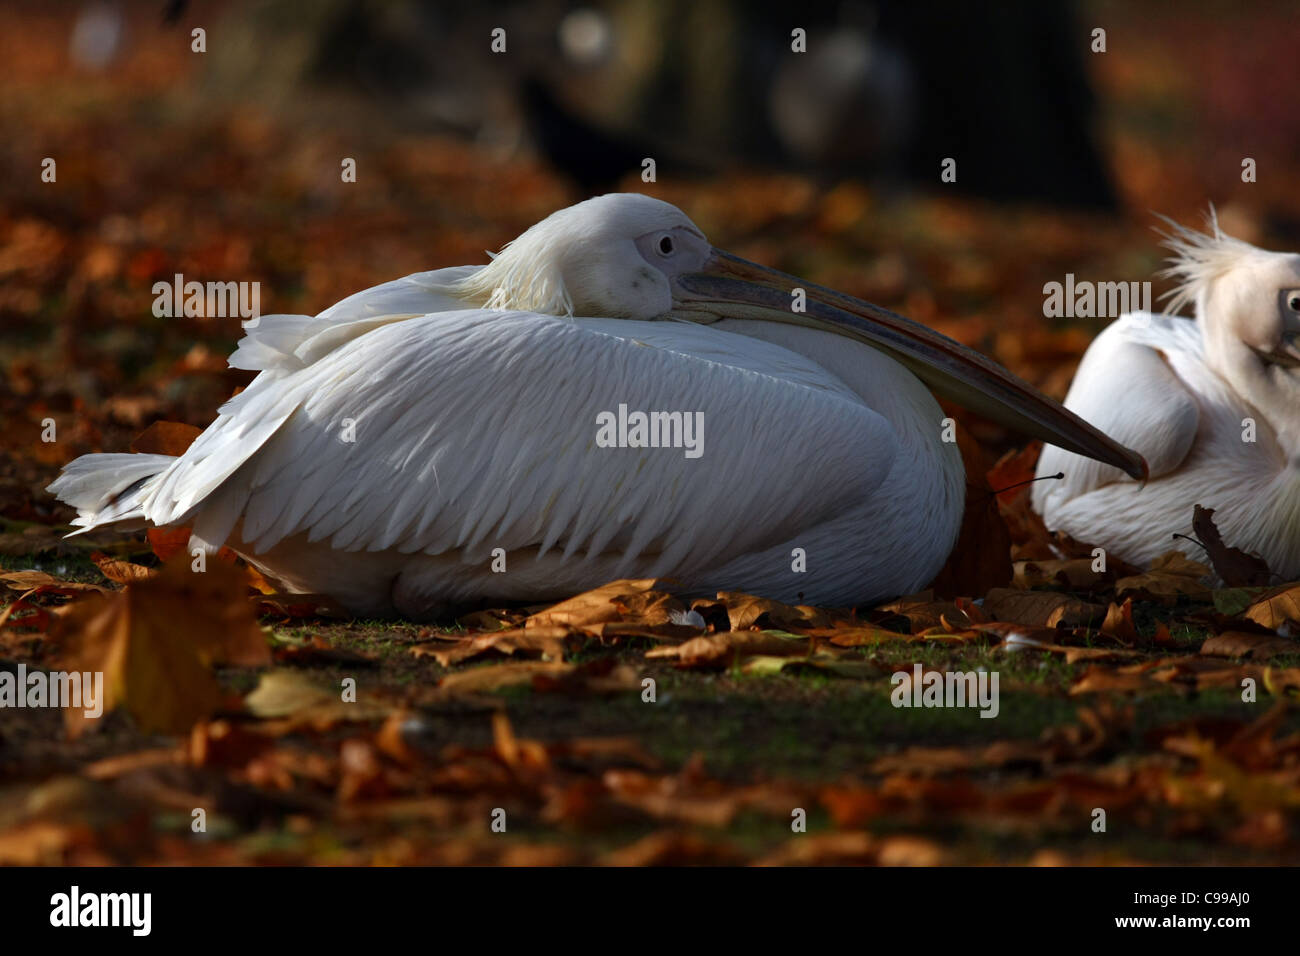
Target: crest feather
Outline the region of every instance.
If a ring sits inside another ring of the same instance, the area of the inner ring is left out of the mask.
[[[574,307],[555,258],[539,254],[538,242],[523,241],[530,237],[528,232],[506,244],[498,254],[487,253],[491,260],[488,265],[457,283],[456,295],[480,304],[487,309],[527,311],[551,315],[572,316]]]
[[[1244,256],[1257,250],[1247,242],[1225,235],[1219,225],[1215,208],[1212,203],[1205,217],[1206,232],[1201,232],[1182,225],[1162,215],[1156,215],[1169,227],[1169,231],[1157,230],[1163,238],[1161,244],[1172,252],[1168,267],[1157,273],[1159,277],[1177,279],[1179,284],[1160,298],[1169,300],[1164,312],[1174,315],[1187,306],[1196,304],[1211,283],[1239,264]]]

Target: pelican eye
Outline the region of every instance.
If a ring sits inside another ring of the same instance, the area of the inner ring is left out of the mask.
[[[674,249],[674,244],[671,236],[663,236],[660,240],[658,245],[660,253],[665,256],[673,254]],[[1293,301],[1300,301],[1299,299]]]
[[[1288,306],[1292,311],[1300,312],[1300,294],[1292,294],[1288,301]]]

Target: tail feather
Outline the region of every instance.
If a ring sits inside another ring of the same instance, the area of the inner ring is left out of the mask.
[[[79,512],[73,523],[82,532],[111,525],[122,530],[143,526],[147,523],[141,505],[144,490],[150,480],[170,466],[177,459],[164,455],[125,453],[86,454],[65,466],[61,474],[46,490]]]

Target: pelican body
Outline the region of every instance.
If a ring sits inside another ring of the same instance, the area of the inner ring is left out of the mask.
[[[1193,508],[1197,504],[1214,509],[1214,521],[1226,543],[1265,558],[1271,570],[1293,581],[1300,573],[1300,255],[1269,252],[1223,234],[1213,216],[1208,234],[1176,226],[1166,243],[1174,252],[1167,274],[1179,277],[1170,311],[1194,304],[1195,319],[1142,312],[1124,315],[1103,331],[1087,350],[1066,399],[1065,405],[1141,453],[1149,464],[1150,478],[1144,488],[1112,467],[1051,447],[1045,448],[1036,471],[1040,477],[1064,471],[1065,480],[1036,482],[1032,500],[1048,527],[1104,549],[1133,564],[1144,565],[1170,549],[1205,559],[1197,545],[1173,534],[1192,535]]]
[[[915,591],[938,573],[956,538],[963,510],[965,477],[956,445],[942,440],[944,416],[929,387],[1032,434],[1140,475],[1141,459],[983,357],[903,317],[714,250],[680,209],[643,195],[615,193],[563,209],[527,230],[487,264],[416,274],[355,294],[316,316],[267,316],[248,326],[229,364],[260,373],[181,457],[97,453],[72,461],[50,490],[78,509],[80,527],[190,526],[192,547],[230,547],[288,590],[328,594],[356,614],[425,617],[477,600],[534,601],[569,595],[620,577],[671,577],[687,592],[741,589],[781,599],[844,605]]]

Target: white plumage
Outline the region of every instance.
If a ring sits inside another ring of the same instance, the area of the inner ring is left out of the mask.
[[[1141,313],[1124,315],[1101,333],[1084,356],[1065,405],[1145,456],[1152,479],[1144,487],[1110,467],[1053,447],[1045,448],[1037,469],[1039,477],[1066,471],[1065,481],[1039,481],[1033,488],[1033,502],[1049,528],[1101,547],[1131,563],[1144,565],[1167,550],[1178,550],[1203,561],[1205,552],[1173,534],[1191,535],[1194,505],[1215,509],[1214,520],[1226,543],[1264,557],[1271,569],[1289,580],[1300,576],[1300,350],[1300,255],[1268,252],[1222,234],[1212,217],[1209,234],[1176,227],[1166,243],[1175,251],[1168,274],[1179,277],[1170,308],[1194,304],[1196,319]]]
[[[387,283],[344,300],[319,316],[267,316],[241,340],[230,364],[261,372],[181,457],[90,454],[72,463],[50,489],[79,510],[81,527],[192,526],[194,546],[229,546],[291,590],[330,594],[355,613],[427,616],[448,605],[475,599],[537,600],[570,594],[621,576],[674,576],[687,590],[744,589],[779,598],[844,604],[916,590],[937,573],[956,537],[965,496],[957,446],[939,441],[943,412],[917,377],[880,350],[831,330],[849,299],[824,308],[830,320],[791,315],[788,289],[746,285],[752,301],[731,301],[700,283],[732,283],[744,264],[712,249],[679,209],[645,196],[606,196],[563,210],[529,230],[486,266],[445,269]],[[703,414],[702,455],[691,459],[680,448],[600,447],[597,417],[619,408]],[[1038,398],[1015,412],[1128,466],[1124,451]],[[964,349],[926,331],[922,361],[970,389]],[[880,311],[880,326],[896,338],[916,334],[907,321]],[[1020,384],[980,365],[1004,390]]]

